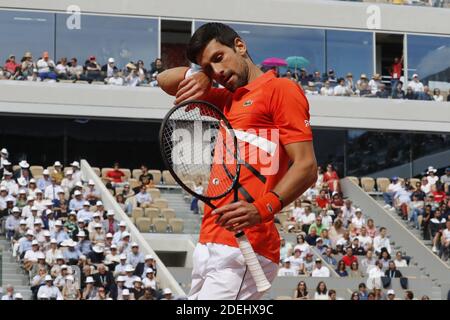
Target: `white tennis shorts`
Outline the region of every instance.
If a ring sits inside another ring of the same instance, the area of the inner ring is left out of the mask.
[[[257,292],[256,285],[247,267],[243,256],[239,248],[226,245],[212,243],[202,244],[198,243],[193,254],[193,267],[191,289],[188,298],[190,300],[258,300],[265,294]],[[276,276],[278,271],[278,265],[266,258],[257,254],[258,259],[269,282],[272,282]]]

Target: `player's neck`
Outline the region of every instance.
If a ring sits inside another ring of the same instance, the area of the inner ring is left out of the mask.
[[[246,83],[250,83],[256,79],[263,74],[263,70],[262,72],[255,64],[251,63],[249,63],[248,82]]]

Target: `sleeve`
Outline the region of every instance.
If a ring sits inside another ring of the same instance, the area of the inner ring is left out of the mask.
[[[273,90],[269,107],[269,111],[272,115],[273,120],[279,131],[280,142],[284,145],[296,142],[308,141],[312,141],[312,133],[310,125],[309,103],[300,87],[291,81],[286,79],[275,79],[276,82]]]

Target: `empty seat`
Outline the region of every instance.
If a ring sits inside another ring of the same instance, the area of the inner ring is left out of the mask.
[[[375,185],[375,181],[373,178],[369,177],[362,177],[361,180],[361,185],[364,191],[367,192],[373,192],[374,190]]]
[[[153,169],[148,171],[150,172],[148,173],[151,173],[154,179],[153,178],[153,182],[156,186],[157,185],[161,183],[161,177],[162,175],[160,170]]]
[[[150,218],[144,217],[138,217],[140,218],[136,218],[135,223],[135,224],[140,232],[148,233],[149,232],[151,227],[152,221]]]
[[[166,199],[160,198],[159,199],[155,199],[153,203],[153,206],[160,209],[168,208],[168,201]]]
[[[129,179],[128,180],[129,185],[130,183],[130,188],[133,189],[140,186],[140,182],[137,179],[131,178]]]
[[[359,185],[359,179],[357,177],[353,176],[348,176],[346,177],[357,185]]]
[[[48,166],[47,169],[48,170],[50,175],[54,173],[55,170],[53,166]]]
[[[163,218],[155,218],[152,220],[154,232],[159,233],[163,233],[167,232],[167,220]]]
[[[390,180],[388,178],[384,177],[380,177],[376,179],[377,189],[380,192],[386,192],[388,187],[390,183]]]
[[[42,176],[43,174],[43,170],[45,169],[41,166],[35,165],[31,166],[30,167],[30,171],[33,176],[33,177]]]
[[[175,180],[168,170],[164,170],[162,173],[163,178],[165,186],[166,185],[177,185],[177,184]]]
[[[160,197],[160,190],[156,188],[150,188],[148,189],[147,190],[147,191],[150,195],[153,200],[161,198]]]
[[[278,218],[278,219],[281,225],[283,225],[285,221],[286,222],[288,218],[288,215],[285,213],[280,213],[275,216]]]
[[[137,207],[133,209],[132,213],[132,217],[137,218],[135,219],[142,217],[144,217],[144,212],[143,208]]]
[[[184,223],[183,219],[177,218],[172,218],[169,220],[169,224],[172,232],[175,233],[182,233],[184,228]]]
[[[116,187],[116,196],[118,194],[122,194],[122,193],[124,189],[123,187]]]
[[[161,213],[162,217],[166,219],[168,222],[171,219],[176,217],[176,214],[174,210],[169,208],[163,208],[165,209],[161,209]]]
[[[157,208],[145,208],[144,211],[144,216],[152,219],[161,217],[160,216],[160,210]]]
[[[420,179],[416,178],[410,178],[410,185],[415,187],[416,183],[420,183]]]
[[[140,175],[142,174],[142,170],[140,169],[133,169],[132,172],[132,178],[139,179]]]

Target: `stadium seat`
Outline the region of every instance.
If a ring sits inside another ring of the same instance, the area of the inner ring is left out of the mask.
[[[161,209],[161,216],[167,220],[168,222],[171,219],[176,217],[176,214],[174,210],[169,208],[163,208],[165,209]]]
[[[144,209],[142,208],[137,207],[133,209],[132,213],[132,217],[135,218],[139,218],[144,217]]]
[[[144,211],[144,216],[152,219],[161,217],[160,216],[160,210],[157,208],[145,208]]]
[[[149,193],[153,200],[158,199],[161,197],[160,192],[160,190],[156,188],[149,188],[148,190],[147,188],[147,193]]]
[[[419,182],[420,184],[420,179],[416,178],[410,178],[410,184],[411,186],[415,186],[417,182],[418,183]]]
[[[116,196],[118,194],[122,194],[122,193],[124,189],[123,187],[117,187],[116,190]]]
[[[278,218],[278,219],[281,225],[283,225],[285,221],[286,222],[288,220],[288,216],[287,213],[280,213],[275,216]]]
[[[130,188],[133,189],[140,186],[140,182],[137,179],[131,178],[128,181],[129,185],[130,183]]]
[[[357,185],[359,186],[359,181],[358,177],[352,176],[348,176],[346,177]]]
[[[135,224],[140,232],[148,233],[149,232],[151,227],[152,221],[150,218],[144,217],[140,217],[135,219],[136,223]]]
[[[292,297],[288,296],[279,296],[274,299],[276,300],[292,300]]]
[[[163,218],[155,218],[152,220],[153,230],[154,232],[159,233],[163,233],[167,232],[167,228],[168,224],[167,225],[167,220]]]
[[[157,185],[161,183],[161,177],[162,175],[160,170],[152,169],[153,170],[149,170],[149,174],[150,172],[154,178],[154,184]]]
[[[160,199],[155,199],[153,203],[153,206],[160,209],[168,208],[168,201],[166,199],[158,198]]]
[[[54,166],[48,166],[47,169],[49,171],[50,175],[55,171]]]
[[[373,178],[369,177],[362,177],[361,180],[361,185],[364,191],[367,192],[373,192],[374,190],[375,185],[375,181]]]
[[[136,179],[140,179],[139,178],[142,173],[142,170],[140,169],[133,169],[132,172],[132,178]]]
[[[102,168],[101,171],[101,177],[104,178],[106,177],[107,172],[113,170],[113,168],[105,167],[106,168]]]
[[[32,166],[30,166],[30,171],[33,176],[33,177],[42,176],[43,176],[43,172],[44,168],[42,166],[34,165]]]
[[[380,192],[386,192],[388,187],[390,183],[390,180],[388,178],[384,177],[380,177],[376,179],[377,190]]]
[[[125,174],[125,180],[129,180],[131,176],[131,172],[130,169],[123,168],[119,170]]]
[[[175,180],[172,176],[168,170],[164,170],[162,173],[163,180],[165,185],[177,185],[176,181]]]
[[[184,223],[183,219],[177,218],[171,218],[169,221],[169,225],[172,232],[175,233],[182,233],[184,228]]]

